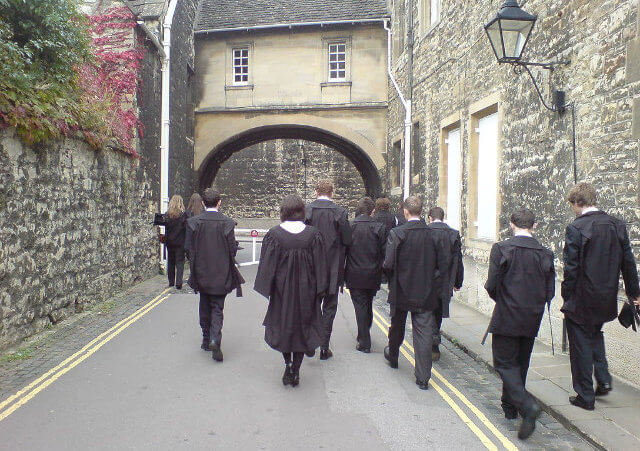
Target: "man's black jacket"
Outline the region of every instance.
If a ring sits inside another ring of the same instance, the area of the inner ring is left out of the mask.
[[[636,299],[640,294],[637,269],[625,224],[621,221],[601,211],[592,211],[580,216],[567,226],[564,251],[564,279],[562,283],[562,295],[564,302],[561,310],[573,321],[580,324],[600,324],[617,318],[617,297],[621,271],[627,295]]]
[[[338,288],[344,283],[344,268],[346,253],[346,249],[351,243],[351,231],[346,210],[329,200],[319,199],[307,205],[305,223],[318,228],[322,236],[329,274],[328,295],[338,294]]]
[[[442,304],[442,315],[445,319],[449,317],[449,303],[452,296],[454,288],[459,289],[462,287],[464,275],[461,246],[461,238],[458,231],[450,227],[445,222],[434,222],[427,225],[433,231],[438,251],[442,253],[447,262],[448,271],[439,271],[436,280],[437,289],[443,293]]]
[[[234,260],[238,247],[234,233],[235,221],[216,211],[206,211],[199,215],[189,218],[187,222],[186,239],[186,250],[190,256],[191,272],[188,284],[197,292],[213,295],[221,295],[226,294],[239,287],[243,281],[235,265]]]
[[[531,337],[537,336],[546,303],[550,303],[555,294],[555,279],[554,256],[551,250],[545,248],[534,238],[526,236],[516,236],[507,240],[494,244],[491,251],[488,277],[485,287],[489,295],[496,303],[490,324],[489,332],[501,335]]]
[[[345,271],[345,284],[350,289],[373,289],[378,290],[380,286],[382,273],[382,265],[385,253],[386,233],[384,225],[367,215],[358,215],[351,224],[351,230],[352,242],[347,251],[347,255]]]
[[[389,302],[394,315],[395,309],[416,312],[432,311],[439,307],[441,294],[435,286],[436,271],[446,268],[446,261],[443,255],[437,251],[433,230],[429,229],[424,221],[416,221],[412,220],[391,230],[387,244],[383,268],[389,275]]]

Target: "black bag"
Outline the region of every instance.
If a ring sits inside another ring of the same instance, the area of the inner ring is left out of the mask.
[[[166,216],[164,214],[160,213],[155,213],[153,223],[154,226],[165,226],[167,222]]]
[[[625,303],[620,312],[618,319],[620,323],[623,327],[628,328],[631,326],[633,330],[637,332],[636,324],[640,325],[640,311],[639,307],[634,304],[630,303]]]

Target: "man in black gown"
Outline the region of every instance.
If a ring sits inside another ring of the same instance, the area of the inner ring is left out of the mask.
[[[436,291],[436,270],[444,271],[447,267],[444,257],[438,253],[433,232],[420,217],[423,206],[422,200],[415,196],[410,196],[404,202],[405,223],[390,231],[383,268],[389,275],[389,302],[391,306],[391,325],[389,329],[389,342],[384,351],[384,357],[394,369],[398,367],[399,350],[404,339],[407,314],[411,311],[415,360],[415,371],[416,383],[420,389],[427,390],[431,374],[434,310],[438,307],[441,294]]]
[[[316,190],[317,200],[307,205],[305,223],[316,227],[322,235],[329,274],[328,288],[322,300],[322,319],[324,330],[324,338],[321,345],[320,360],[326,360],[333,356],[329,347],[334,319],[337,311],[338,299],[338,290],[343,284],[346,249],[351,243],[351,231],[346,210],[335,204],[332,200],[334,191],[333,182],[326,180],[322,180],[317,183]]]
[[[485,287],[489,296],[496,302],[489,329],[492,334],[492,346],[494,365],[503,382],[502,407],[507,419],[516,419],[518,411],[523,418],[518,435],[522,439],[529,437],[535,428],[535,422],[540,413],[540,407],[525,389],[526,378],[531,354],[544,312],[545,304],[551,303],[555,290],[555,273],[553,253],[541,245],[532,235],[535,223],[535,215],[529,210],[523,209],[511,214],[511,227],[515,235],[507,240],[494,244],[491,251],[488,277]]]
[[[383,224],[385,229],[385,242],[388,237],[388,235],[391,229],[396,226],[396,220],[395,216],[389,211],[390,205],[390,200],[387,198],[377,198],[375,205],[375,212],[373,217],[375,221]]]
[[[345,284],[349,289],[354,306],[358,330],[356,350],[369,354],[371,346],[370,330],[373,319],[373,299],[381,284],[382,263],[384,258],[386,239],[386,233],[384,225],[376,221],[372,217],[374,206],[373,199],[366,197],[359,200],[357,211],[358,215],[351,224],[352,238],[352,243],[348,250],[345,271]]]
[[[202,349],[211,350],[213,359],[221,362],[223,358],[221,347],[224,302],[227,294],[233,290],[239,288],[242,281],[235,265],[234,259],[238,247],[234,233],[235,221],[222,214],[218,210],[221,203],[221,194],[209,187],[203,192],[202,199],[206,210],[199,215],[191,218],[187,221],[186,242],[186,250],[190,256],[191,272],[189,283],[196,293],[200,292],[200,303],[199,307],[200,321],[203,336]]]
[[[638,274],[626,227],[622,221],[607,214],[596,207],[596,192],[592,185],[580,182],[569,193],[568,200],[577,218],[567,226],[564,251],[564,276],[561,289],[564,302],[561,310],[565,314],[569,344],[573,387],[578,395],[570,397],[571,404],[587,410],[594,410],[595,396],[605,396],[612,388],[605,352],[605,346],[602,330],[603,324],[617,318],[619,280],[621,272],[627,296],[637,302],[640,296]],[[598,386],[594,392],[592,374],[596,379]]]
[[[461,238],[459,232],[443,222],[445,213],[441,207],[434,207],[429,210],[428,217],[429,222],[428,227],[433,230],[438,250],[446,259],[448,266],[448,270],[443,273],[439,273],[436,282],[438,292],[443,292],[443,296],[440,300],[440,305],[434,312],[435,318],[433,334],[433,338],[432,357],[433,361],[438,361],[440,357],[439,345],[441,341],[440,331],[442,323],[442,318],[449,318],[449,305],[454,290],[457,291],[462,287],[464,272],[461,247]]]

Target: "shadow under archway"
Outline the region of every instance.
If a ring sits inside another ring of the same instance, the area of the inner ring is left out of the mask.
[[[314,127],[295,125],[279,125],[277,126],[267,126],[250,129],[221,143],[214,148],[203,162],[197,174],[199,193],[211,186],[222,164],[235,153],[253,145],[268,141],[280,139],[296,139],[314,142],[328,146],[345,156],[356,168],[362,177],[367,195],[375,199],[382,194],[382,184],[379,172],[372,160],[360,147],[345,139],[333,133]]]

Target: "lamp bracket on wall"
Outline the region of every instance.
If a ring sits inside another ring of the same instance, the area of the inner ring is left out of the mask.
[[[539,63],[523,61],[516,61],[512,62],[514,72],[519,75],[524,71],[526,71],[530,77],[544,107],[550,111],[557,112],[561,114],[565,112],[568,106],[566,100],[565,91],[559,90],[553,90],[553,97],[552,106],[548,105],[544,98],[536,80],[528,66],[534,66],[553,71],[555,66],[562,65],[567,65],[571,63],[570,59],[565,61],[561,61],[545,63]]]

